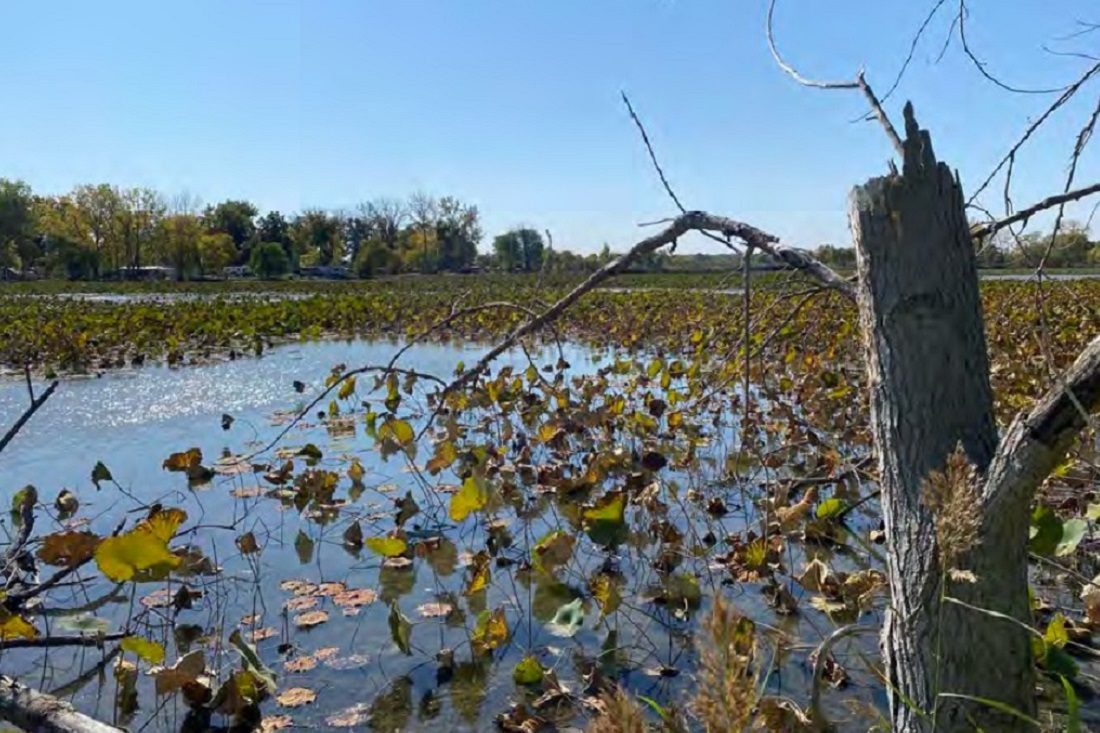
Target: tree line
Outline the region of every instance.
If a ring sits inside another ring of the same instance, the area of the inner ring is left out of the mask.
[[[606,243],[600,252],[586,255],[551,247],[547,236],[530,227],[514,228],[493,238],[489,253],[478,252],[483,235],[478,207],[449,196],[437,197],[420,193],[404,198],[375,198],[347,211],[306,210],[289,216],[274,209],[263,214],[251,201],[231,199],[203,207],[193,195],[166,196],[148,187],[123,188],[107,184],[83,184],[62,195],[38,195],[23,181],[0,179],[0,269],[51,277],[90,279],[120,277],[149,266],[169,267],[179,280],[223,275],[226,267],[249,267],[258,277],[273,278],[315,267],[339,267],[359,277],[408,272],[466,272],[489,269],[526,272],[591,272],[616,257]],[[1062,227],[1051,245],[1050,234],[1006,235],[984,246],[977,256],[981,267],[1035,267],[1044,256],[1049,267],[1100,266],[1100,242],[1091,241],[1086,227],[1072,222]],[[727,271],[741,266],[737,255],[674,255],[653,253],[634,265],[634,271]],[[838,269],[854,267],[854,249],[824,245],[814,250],[816,258]]]
[[[478,207],[449,196],[437,197],[420,193],[404,198],[376,198],[345,212],[309,209],[289,216],[275,209],[262,214],[252,202],[232,199],[204,207],[193,195],[166,196],[148,187],[123,188],[107,184],[83,184],[62,195],[40,195],[23,181],[0,179],[0,269],[51,277],[90,279],[125,277],[152,266],[171,268],[178,280],[223,276],[226,267],[248,267],[258,276],[272,278],[316,267],[342,268],[359,277],[406,272],[462,272],[492,268],[514,271],[591,271],[613,258],[606,245],[601,253],[584,256],[565,250],[552,252],[542,234],[531,228],[515,228],[493,238],[491,253],[478,253],[483,236]]]
[[[977,265],[984,269],[1035,269],[1042,261],[1047,268],[1071,268],[1100,267],[1100,241],[1090,239],[1088,226],[1079,222],[1067,221],[1060,226],[1057,232],[1029,232],[1020,234],[1002,230],[992,240],[980,242],[977,254]],[[823,245],[813,250],[815,258],[836,269],[850,269],[855,267],[855,249],[828,245]]]

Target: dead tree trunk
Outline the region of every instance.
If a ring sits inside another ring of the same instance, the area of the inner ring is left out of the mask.
[[[975,258],[959,183],[948,166],[935,160],[928,133],[919,129],[907,105],[903,172],[874,179],[852,191],[850,215],[858,261],[858,300],[871,394],[871,422],[879,457],[891,596],[882,641],[893,723],[897,731],[1018,730],[1028,724],[973,698],[991,699],[1034,717],[1034,677],[1028,632],[1013,622],[942,601],[945,594],[1028,623],[1027,576],[1027,502],[981,520],[980,544],[969,553],[964,565],[978,577],[973,584],[948,579],[937,547],[935,518],[923,501],[922,485],[932,471],[940,470],[959,443],[970,461],[984,476],[998,448]]]

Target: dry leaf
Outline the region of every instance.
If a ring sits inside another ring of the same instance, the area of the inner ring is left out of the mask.
[[[444,617],[449,615],[453,609],[451,605],[446,603],[427,603],[420,605],[417,609],[418,613],[423,617],[427,618]]]
[[[294,624],[300,628],[310,628],[325,622],[329,619],[329,615],[326,611],[320,610],[316,610],[300,614],[294,617]]]
[[[249,633],[249,637],[252,642],[259,642],[276,636],[278,632],[272,627],[263,627],[252,631]]]
[[[362,588],[364,589],[355,589],[345,590],[333,596],[333,601],[336,605],[347,608],[358,607],[371,604],[377,599],[377,592],[371,589]]]
[[[318,605],[319,602],[316,596],[295,596],[287,601],[284,606],[288,611],[295,612],[303,611],[314,608]]]
[[[298,707],[313,703],[316,699],[316,692],[308,688],[294,687],[285,690],[276,697],[277,704],[287,707]]]
[[[260,723],[260,729],[261,733],[269,733],[293,726],[293,721],[291,717],[287,715],[275,715],[271,716],[265,716]]]
[[[290,673],[299,673],[309,671],[313,669],[317,666],[317,658],[307,655],[286,661],[283,666],[286,671]]]

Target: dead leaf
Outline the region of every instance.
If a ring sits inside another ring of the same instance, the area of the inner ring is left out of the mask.
[[[444,603],[426,603],[418,606],[417,610],[420,615],[425,618],[446,617],[452,612],[453,608],[450,604]]]
[[[325,622],[329,619],[329,615],[326,611],[320,610],[311,611],[295,616],[293,620],[296,626],[300,628],[310,628]]]
[[[285,707],[298,707],[313,703],[317,697],[316,692],[308,688],[294,687],[285,690],[276,697],[278,704]]]
[[[363,588],[359,589],[348,589],[334,595],[332,599],[336,605],[346,608],[353,608],[368,605],[374,602],[378,596],[377,592],[371,589]]]
[[[86,561],[92,557],[101,540],[99,536],[91,532],[83,531],[68,531],[48,535],[43,539],[43,543],[37,553],[38,558],[48,565],[70,567],[74,567]]]
[[[346,585],[342,582],[324,582],[319,585],[316,591],[316,595],[324,597],[329,597],[334,596],[342,592],[346,589]]]
[[[260,729],[261,733],[272,733],[293,726],[293,721],[291,717],[287,715],[264,716],[260,723]]]
[[[271,627],[263,627],[249,632],[249,639],[254,643],[268,639],[277,636],[277,632],[275,628]]]
[[[296,579],[284,580],[279,584],[282,589],[295,595],[311,595],[315,593],[318,587],[316,584],[308,581]]]
[[[300,673],[312,670],[317,666],[317,659],[313,656],[308,655],[299,657],[286,661],[283,666],[286,671],[290,673]]]
[[[308,610],[316,607],[319,602],[317,596],[295,596],[288,600],[284,605],[287,610],[293,612],[299,612]]]

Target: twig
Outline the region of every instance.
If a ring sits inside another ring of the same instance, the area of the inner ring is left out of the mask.
[[[986,178],[969,197],[967,205],[971,205],[986,188],[997,174],[1012,158],[1016,153],[1044,123],[1053,113],[1071,99],[1081,87],[1100,71],[1100,62],[1088,69],[1077,81],[1065,88],[1063,92],[1038,118],[1027,127],[1023,134]]]
[[[297,413],[294,418],[289,421],[278,434],[262,447],[245,456],[242,460],[247,461],[267,451],[275,445],[296,425],[330,394],[352,377],[367,373],[380,372],[387,375],[392,373],[432,380],[442,385],[446,384],[443,380],[434,375],[413,370],[393,367],[382,367],[374,365],[367,365],[346,372],[320,393],[304,408]]]
[[[657,173],[667,193],[681,213],[685,213],[686,209],[671,186],[657,158],[647,133],[646,129],[637,115],[625,91],[621,95],[631,117],[637,127],[649,154],[651,162]]]
[[[108,634],[61,636],[50,636],[30,638],[17,638],[0,640],[0,650],[4,650],[20,648],[48,648],[77,646],[88,647],[99,647],[105,642],[118,641],[127,636],[127,632],[113,632]]]
[[[26,383],[31,403],[35,402],[35,395],[31,376],[30,365],[25,363],[24,374]]]
[[[880,100],[884,102],[890,97],[898,87],[903,77],[915,54],[915,51],[922,36],[937,13],[946,2],[946,0],[938,0],[927,15],[914,36],[911,42],[907,56],[900,69],[894,81]]]
[[[1077,136],[1068,171],[1063,195],[1069,192],[1074,181],[1079,161],[1093,134],[1100,114],[1100,97],[1098,97],[1096,106],[1086,123]],[[1063,221],[1066,200],[1058,203],[1058,211],[1047,247],[1037,267],[1037,273],[1042,274],[1050,254],[1053,249]]]
[[[1050,196],[1030,206],[1002,219],[977,226],[971,230],[972,238],[979,239],[990,236],[1005,228],[1021,222],[1026,223],[1033,215],[1048,209],[1084,198],[1100,192],[1100,181],[1093,184],[1068,192]]]
[[[856,89],[862,92],[868,102],[875,117],[879,120],[898,155],[904,158],[904,147],[900,137],[866,79],[863,69],[858,71],[853,81],[827,81],[810,79],[802,75],[781,56],[774,41],[773,24],[773,16],[777,0],[771,0],[768,10],[766,25],[766,35],[769,48],[774,59],[779,67],[796,81],[804,86],[821,89]]]
[[[1004,82],[989,73],[984,62],[979,59],[969,46],[965,30],[965,18],[968,13],[965,0],[959,0],[959,10],[956,18],[961,42],[965,53],[981,74],[985,78],[1004,90],[1021,94],[1047,94],[1062,91],[1065,87],[1034,89],[1015,87]]]
[[[70,575],[91,561],[94,558],[90,556],[75,565],[61,568],[48,578],[37,585],[21,591],[8,593],[0,601],[0,605],[10,610],[15,610],[26,604],[26,602],[54,587]],[[125,518],[116,525],[111,536],[117,536],[122,530],[125,525]]]
[[[75,694],[89,682],[101,674],[113,660],[123,652],[121,646],[116,645],[94,665],[69,682],[50,690],[48,694],[59,697],[66,697]]]
[[[49,398],[58,386],[60,382],[54,381],[49,386],[41,395],[34,399],[28,408],[0,440],[0,453],[19,432],[25,424]]]
[[[678,217],[665,229],[637,243],[625,254],[596,271],[580,284],[539,315],[516,328],[509,335],[483,355],[479,361],[447,385],[440,397],[441,406],[446,395],[465,385],[483,373],[494,360],[524,337],[555,321],[573,303],[601,283],[622,271],[639,258],[675,241],[689,231],[707,232],[720,235],[727,239],[734,238],[818,279],[822,284],[855,298],[854,285],[804,251],[779,245],[778,238],[746,223],[700,211],[690,211]]]
[[[824,676],[825,666],[832,647],[843,638],[857,634],[877,631],[874,627],[851,624],[839,628],[823,640],[814,652],[810,655],[813,660],[813,682],[810,705],[812,721],[815,731],[825,731],[830,729],[829,723],[821,706],[821,682]]]

